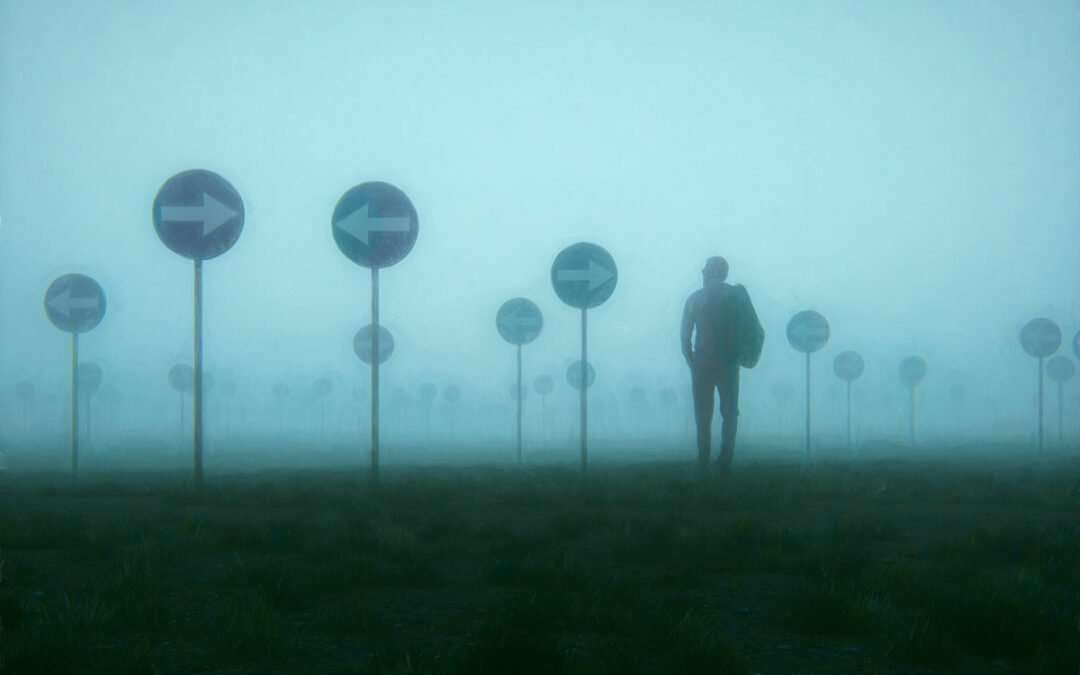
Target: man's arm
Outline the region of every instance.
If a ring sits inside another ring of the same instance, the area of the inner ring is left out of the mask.
[[[692,367],[693,363],[692,342],[692,337],[694,325],[694,316],[693,305],[694,295],[690,295],[685,304],[682,318],[680,336],[682,352],[688,366]]]

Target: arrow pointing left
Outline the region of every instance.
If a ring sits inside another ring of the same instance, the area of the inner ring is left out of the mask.
[[[70,288],[65,288],[62,292],[55,295],[46,301],[46,306],[68,319],[70,319],[72,311],[83,310],[97,310],[100,305],[100,300],[96,297],[76,297],[72,295]]]
[[[412,220],[408,217],[380,217],[370,215],[370,201],[337,222],[336,226],[366,246],[370,246],[370,235],[375,232],[385,232],[408,233],[412,226]]]
[[[201,237],[205,237],[219,228],[239,214],[236,211],[216,199],[208,193],[204,192],[202,205],[196,206],[172,206],[162,205],[161,210],[161,221],[166,222],[197,222],[202,224]]]

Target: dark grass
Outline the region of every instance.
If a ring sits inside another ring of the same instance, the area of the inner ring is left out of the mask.
[[[656,463],[598,468],[586,479],[560,468],[411,469],[388,472],[378,489],[352,471],[280,471],[219,477],[201,489],[173,477],[89,475],[73,488],[57,476],[0,477],[0,655],[2,672],[180,672],[224,668],[263,672],[486,673],[1016,672],[1077,673],[1080,663],[1080,473],[1072,460],[1044,466],[996,461],[823,463],[808,471],[781,462],[740,465],[737,484],[702,480],[690,465]]]

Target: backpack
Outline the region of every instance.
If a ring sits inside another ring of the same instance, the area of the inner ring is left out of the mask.
[[[717,353],[731,353],[740,366],[751,369],[757,364],[762,351],[764,339],[764,329],[759,320],[748,293],[742,284],[733,285],[733,303],[726,303],[725,311],[717,313],[717,327],[715,334],[723,343],[718,346]]]

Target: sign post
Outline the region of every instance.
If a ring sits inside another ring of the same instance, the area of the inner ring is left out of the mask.
[[[452,442],[454,439],[454,421],[455,405],[460,398],[461,392],[460,387],[452,383],[445,386],[443,391],[444,399],[447,403],[449,408],[450,424],[450,436]]]
[[[1038,358],[1038,453],[1042,454],[1044,445],[1044,359],[1054,354],[1060,346],[1062,339],[1060,328],[1051,320],[1044,318],[1037,318],[1025,324],[1021,330],[1020,337],[1021,345],[1025,352]]]
[[[546,407],[546,397],[551,394],[554,388],[554,381],[549,375],[543,374],[536,377],[534,381],[534,388],[541,397],[541,435],[542,441],[546,444],[547,440],[546,423],[547,418]]]
[[[238,240],[244,224],[244,207],[240,195],[228,181],[211,171],[196,169],[182,172],[171,177],[159,189],[152,206],[152,220],[157,234],[163,243],[174,252],[194,261],[194,323],[193,378],[194,403],[193,420],[193,469],[196,484],[201,485],[203,478],[203,295],[202,264],[204,260],[215,258],[229,250]]]
[[[810,355],[814,352],[819,350],[827,343],[830,336],[829,324],[823,315],[813,310],[804,310],[794,315],[787,325],[787,337],[791,345],[797,350],[806,354],[806,423],[803,462],[804,466],[811,461],[811,385]]]
[[[899,374],[901,383],[909,389],[909,442],[913,447],[915,443],[915,388],[925,377],[927,370],[927,366],[924,360],[917,356],[910,356],[903,359],[899,365]]]
[[[276,382],[272,388],[272,394],[278,401],[279,434],[283,431],[285,404],[286,400],[289,395],[289,388],[287,384],[283,382]]]
[[[585,369],[588,364],[587,351],[587,309],[599,306],[611,296],[617,284],[617,268],[611,255],[604,249],[596,244],[581,242],[563,249],[556,257],[551,268],[551,280],[556,294],[566,305],[581,309],[581,357],[579,361],[579,381],[587,381]],[[582,386],[580,392],[581,473],[586,475],[588,454],[587,447],[587,386]]]
[[[517,379],[516,412],[517,428],[516,441],[516,458],[519,465],[522,460],[522,427],[523,395],[519,395],[522,389],[522,346],[534,340],[542,332],[543,320],[541,312],[536,304],[527,299],[518,297],[507,301],[501,306],[496,315],[496,327],[503,339],[517,347],[516,375]]]
[[[1063,404],[1064,390],[1064,383],[1075,376],[1076,368],[1072,360],[1065,356],[1060,355],[1052,358],[1047,362],[1046,370],[1049,377],[1058,384],[1059,448],[1064,451],[1064,408]]]
[[[180,403],[180,418],[179,433],[180,452],[183,453],[183,446],[185,423],[185,394],[192,392],[194,387],[194,372],[192,368],[186,364],[182,364],[178,363],[171,367],[167,377],[170,387],[179,393]]]
[[[852,436],[852,383],[862,375],[865,366],[864,361],[860,354],[854,351],[845,351],[835,356],[833,365],[835,374],[846,383],[847,395],[846,437],[848,451],[853,453]]]
[[[79,366],[79,385],[84,397],[86,414],[84,423],[87,447],[90,448],[92,443],[92,419],[91,396],[99,390],[102,383],[103,375],[101,367],[96,362],[81,362]]]
[[[90,331],[101,322],[106,310],[106,298],[101,286],[90,277],[79,274],[66,274],[54,280],[45,293],[44,306],[48,319],[59,329],[72,334],[71,429],[72,457],[72,480],[76,479],[78,472],[78,442],[79,408],[78,404],[79,378],[78,337],[80,333]]]
[[[381,349],[379,345],[381,334],[379,327],[379,269],[393,265],[403,259],[413,249],[418,233],[418,217],[415,209],[405,193],[390,184],[382,182],[366,182],[350,188],[338,201],[331,218],[332,235],[341,252],[355,263],[371,270],[371,338],[368,362],[371,366],[371,481],[378,483],[379,457],[379,369]]]
[[[34,385],[29,380],[20,380],[16,385],[15,390],[17,398],[21,401],[22,413],[22,432],[25,436],[28,430],[28,415],[29,401],[33,398],[35,391]]]

